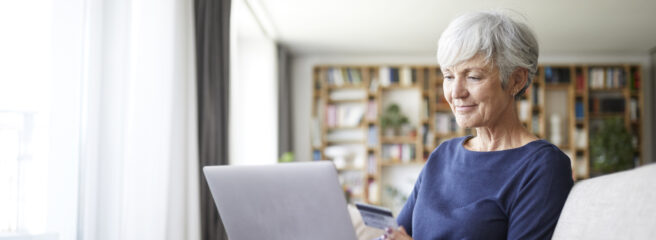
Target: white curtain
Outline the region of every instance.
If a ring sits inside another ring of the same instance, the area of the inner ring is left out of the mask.
[[[78,238],[98,240],[109,239],[199,239],[198,180],[195,77],[193,35],[193,0],[87,0],[85,19],[85,84],[84,89],[86,104],[83,108],[83,127],[80,165],[81,171],[79,231]]]

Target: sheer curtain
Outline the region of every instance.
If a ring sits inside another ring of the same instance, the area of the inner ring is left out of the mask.
[[[79,239],[199,239],[197,133],[192,0],[88,0],[86,4],[85,25],[85,74],[84,98],[86,104],[82,109],[84,127],[81,135],[80,190]]]

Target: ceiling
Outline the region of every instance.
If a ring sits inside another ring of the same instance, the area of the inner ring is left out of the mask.
[[[624,54],[648,54],[649,50],[656,47],[656,1],[650,0],[557,0],[547,1],[525,0],[502,1],[470,0],[451,1],[437,0],[334,0],[328,1],[306,0],[246,0],[259,4],[276,39],[296,54],[424,54],[434,52],[439,36],[451,19],[467,11],[487,9],[506,8],[515,10],[523,14],[537,35],[542,54],[577,53]]]

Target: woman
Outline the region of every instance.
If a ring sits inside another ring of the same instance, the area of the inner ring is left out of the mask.
[[[438,43],[438,61],[441,66],[444,78],[443,85],[444,95],[460,127],[476,129],[476,136],[457,138],[444,142],[432,152],[397,220],[401,227],[397,229],[387,229],[384,239],[550,239],[565,201],[572,186],[570,159],[555,146],[531,134],[518,119],[516,101],[530,85],[537,71],[538,45],[533,33],[525,24],[518,22],[499,12],[478,12],[461,16],[452,22],[443,33]]]

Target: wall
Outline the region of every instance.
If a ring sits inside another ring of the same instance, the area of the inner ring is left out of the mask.
[[[311,159],[310,136],[311,93],[312,67],[319,64],[371,64],[375,65],[384,64],[437,64],[434,55],[398,55],[296,55],[292,61],[292,91],[294,95],[293,109],[294,131],[294,149],[297,159],[301,161],[307,161]],[[643,112],[644,131],[642,149],[645,162],[651,162],[655,159],[653,150],[647,146],[653,146],[653,135],[648,133],[653,133],[652,116],[655,109],[650,89],[655,87],[650,78],[649,54],[623,54],[609,55],[595,54],[579,55],[555,54],[543,54],[538,61],[542,64],[585,63],[601,64],[606,63],[624,63],[641,64],[643,68],[643,93],[645,106]]]
[[[262,33],[254,18],[241,1],[235,1],[231,18],[231,47],[230,114],[230,144],[229,151],[231,165],[271,164],[277,162],[278,154],[278,96],[276,54],[277,52],[275,42]]]

